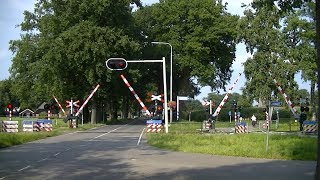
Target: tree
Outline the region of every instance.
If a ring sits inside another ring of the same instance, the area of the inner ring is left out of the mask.
[[[14,97],[11,92],[10,90],[12,85],[12,81],[9,79],[6,80],[0,81],[0,111],[0,115],[4,115],[7,108],[7,106],[9,103],[13,103],[14,107],[16,104],[12,101]]]
[[[261,6],[265,6],[270,8],[273,7],[274,3],[276,2],[278,6],[279,8],[280,6],[280,14],[285,13],[296,10],[296,8],[300,8],[304,6],[307,3],[314,2],[314,1],[308,0],[293,0],[295,1],[287,0],[275,0],[271,1],[261,0],[255,0],[252,5],[255,7],[259,8]],[[320,87],[320,2],[319,0],[315,0],[315,15],[314,15],[316,23],[316,31],[315,42],[316,55],[317,75],[317,87]],[[318,154],[316,170],[315,171],[315,179],[319,180],[320,178],[320,134],[318,130],[318,150],[317,154]],[[320,124],[319,120],[320,112],[320,100],[318,97],[318,110],[316,116],[317,114],[318,125],[318,129],[320,129]],[[319,98],[320,93],[319,89],[318,92],[318,96]]]
[[[235,57],[235,38],[237,33],[233,27],[235,26],[238,18],[227,13],[221,1],[213,1],[208,0],[202,1],[187,1],[172,0],[168,1],[160,1],[160,3],[145,7],[139,10],[134,14],[137,24],[141,30],[141,39],[145,42],[158,41],[169,42],[173,47],[174,55],[173,59],[174,79],[175,85],[174,87],[176,94],[183,94],[193,96],[197,94],[199,90],[195,83],[193,83],[193,79],[197,79],[197,82],[201,85],[208,85],[213,89],[223,88],[227,81],[229,81],[232,72],[230,68]],[[160,53],[164,56],[168,56],[168,53]],[[162,52],[170,52],[167,50]]]
[[[246,94],[250,94],[250,98],[255,98],[256,102],[262,100],[265,104],[271,98],[271,94],[279,95],[280,93],[277,89],[273,80],[274,77],[277,81],[290,97],[296,97],[297,84],[294,80],[294,75],[298,68],[294,66],[289,66],[283,62],[288,61],[287,57],[282,52],[286,52],[283,46],[284,39],[285,39],[281,31],[281,26],[280,22],[281,18],[278,8],[274,5],[272,7],[262,6],[256,7],[253,2],[252,5],[247,7],[244,13],[245,15],[239,22],[238,28],[241,29],[239,36],[239,40],[244,42],[247,46],[247,50],[254,55],[244,63],[244,71],[246,79],[247,79],[245,89]],[[263,71],[257,71],[257,69],[266,69]]]
[[[107,71],[105,67],[105,61],[111,57],[120,57],[129,58],[134,56],[138,52],[140,48],[138,43],[135,39],[135,32],[133,24],[132,11],[129,0],[113,1],[108,0],[80,1],[73,0],[69,1],[56,1],[40,0],[36,3],[34,12],[25,12],[25,19],[20,26],[22,31],[27,33],[19,40],[11,41],[10,49],[15,53],[11,70],[11,77],[14,81],[13,89],[16,96],[20,98],[23,103],[29,103],[30,99],[33,105],[50,98],[54,94],[60,99],[84,99],[96,84],[100,84],[104,93],[97,93],[94,98],[91,105],[94,109],[103,99],[112,99],[113,107],[121,98],[125,99],[123,95],[113,92],[121,92],[119,74]]]

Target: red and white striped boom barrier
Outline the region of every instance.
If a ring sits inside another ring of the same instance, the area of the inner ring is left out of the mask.
[[[241,75],[241,73],[239,73],[239,75],[236,80],[231,87],[230,87],[228,92],[223,99],[217,108],[213,115],[214,117],[219,115],[220,112],[225,103],[227,102],[228,98],[232,91],[235,86],[235,85],[238,81]]]
[[[66,115],[65,110],[64,110],[59,102],[55,96],[53,95],[54,100],[55,100],[59,107],[62,111],[64,114],[65,115]]]
[[[294,110],[294,105],[290,100],[290,98],[289,98],[281,87],[280,85],[275,78],[275,76],[273,76],[273,74],[269,71],[270,76],[273,78],[274,83],[275,83],[277,88],[279,91],[283,96],[285,100],[291,111],[295,117],[296,118],[300,117],[299,116],[299,115],[295,109]]]
[[[83,104],[79,109],[75,115],[76,116],[78,116],[84,107],[92,97],[93,95],[97,90],[100,86],[99,83],[92,92],[87,98]]]
[[[131,86],[130,84],[124,76],[125,75],[120,74],[122,75],[120,75],[122,79],[132,93],[141,106],[146,112],[150,117],[151,115],[151,114],[147,108],[141,100],[134,90]]]

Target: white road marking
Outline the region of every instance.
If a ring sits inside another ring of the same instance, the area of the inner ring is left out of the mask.
[[[108,134],[117,130],[123,127],[121,126],[108,132],[95,137],[88,141],[92,141],[98,138]]]
[[[47,160],[49,158],[44,158],[40,160],[37,162],[41,162]]]
[[[2,180],[6,178],[7,177],[0,177],[0,180]]]
[[[58,156],[60,153],[61,152],[54,154],[54,156]]]
[[[145,129],[144,127],[143,129],[138,140],[137,145],[138,146],[142,137],[143,133]]]
[[[18,170],[19,172],[29,168],[32,166],[29,165],[23,168]]]

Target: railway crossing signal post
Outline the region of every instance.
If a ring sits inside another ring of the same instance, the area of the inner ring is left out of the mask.
[[[11,122],[12,118],[12,114],[13,106],[10,102],[7,106],[9,114],[9,119]]]
[[[106,67],[111,70],[123,70],[127,67],[127,63],[145,63],[149,62],[156,63],[154,62],[162,63],[163,67],[163,78],[164,96],[164,110],[165,128],[165,132],[168,133],[168,112],[167,95],[167,91],[166,74],[166,70],[165,57],[163,57],[162,60],[126,60],[122,58],[109,58],[106,62]]]
[[[120,71],[126,69],[127,65],[127,61],[125,59],[121,58],[111,58],[107,60],[106,63],[106,67],[111,70],[116,70]]]

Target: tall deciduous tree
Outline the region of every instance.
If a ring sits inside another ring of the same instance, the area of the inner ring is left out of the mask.
[[[254,97],[261,99],[265,102],[270,99],[272,92],[276,94],[281,93],[276,90],[275,84],[273,82],[272,76],[276,77],[277,80],[290,96],[295,92],[292,90],[297,89],[297,85],[294,79],[294,74],[297,70],[293,67],[289,67],[283,62],[288,60],[282,55],[282,45],[283,37],[280,30],[281,29],[279,11],[275,5],[271,7],[262,6],[257,8],[253,5],[247,7],[244,13],[246,15],[240,19],[239,26],[239,38],[247,45],[247,50],[254,55],[244,63],[245,73],[246,79],[247,79],[245,92],[246,91]],[[273,75],[269,76],[269,71]]]
[[[304,7],[306,3],[310,3],[315,2],[315,13],[314,17],[316,23],[315,30],[316,28],[315,45],[316,50],[317,80],[317,87],[320,87],[320,1],[318,0],[312,1],[314,0],[293,0],[295,1],[287,0],[274,0],[270,1],[266,0],[253,0],[253,5],[258,8],[262,6],[266,6],[270,8],[274,6],[275,2],[280,8],[280,14],[281,14],[294,11],[298,8]],[[317,156],[318,154],[317,162],[315,177],[316,180],[320,180],[320,134],[318,130],[318,149]],[[318,129],[320,129],[320,124],[319,120],[320,114],[320,100],[318,97],[318,109],[317,113]],[[318,90],[317,94],[319,95],[320,91]]]
[[[193,96],[199,92],[193,81],[194,77],[200,85],[207,85],[214,89],[224,88],[224,85],[230,80],[231,72],[231,66],[235,57],[235,38],[237,33],[235,28],[238,17],[231,15],[225,11],[225,8],[221,1],[213,1],[209,0],[199,1],[195,0],[189,1],[169,0],[145,7],[137,11],[134,16],[141,30],[142,40],[146,42],[156,41],[169,42],[173,47],[173,59],[174,81],[174,88],[176,93]],[[169,46],[162,50],[170,53]],[[162,53],[163,56],[169,57],[167,53]]]
[[[59,1],[39,0],[35,7],[34,12],[25,12],[25,19],[21,24],[21,30],[27,33],[19,40],[11,41],[11,49],[15,54],[11,71],[11,77],[15,82],[13,85],[14,93],[24,102],[28,102],[31,100],[35,104],[50,98],[54,94],[61,99],[69,99],[71,98],[83,100],[88,95],[95,85],[99,83],[104,91],[101,95],[98,92],[95,96],[92,107],[96,107],[103,98],[112,98],[116,101],[124,97],[117,91],[124,88],[120,87],[118,81],[120,81],[119,74],[112,73],[105,68],[105,61],[111,57],[122,57],[126,58],[131,57],[140,49],[139,44],[134,40],[135,34],[132,15],[131,0],[125,0],[116,1],[106,0],[80,1],[75,0],[65,1]]]

